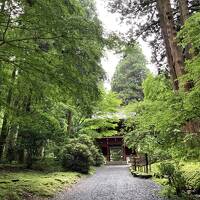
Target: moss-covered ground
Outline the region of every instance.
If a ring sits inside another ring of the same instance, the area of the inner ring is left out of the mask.
[[[8,199],[8,200],[27,199],[29,198],[25,196],[32,196],[36,195],[42,197],[48,197],[52,196],[57,192],[65,187],[69,186],[74,183],[78,181],[82,175],[78,173],[74,172],[61,172],[45,173],[33,171],[20,171],[16,172],[4,171],[0,170],[0,200],[4,200]]]

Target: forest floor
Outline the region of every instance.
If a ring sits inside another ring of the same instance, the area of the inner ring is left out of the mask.
[[[10,199],[14,200],[21,199],[39,199],[39,198],[35,198],[36,193],[38,197],[51,197],[57,192],[63,189],[63,188],[71,186],[72,184],[77,182],[83,175],[78,173],[72,172],[61,172],[45,173],[34,171],[25,171],[20,170],[16,171],[4,170],[0,169],[0,200]]]
[[[150,180],[146,180],[133,177],[130,172],[128,166],[105,166],[98,169],[94,175],[82,180],[67,191],[62,192],[55,196],[52,200],[160,200],[162,199],[158,194],[160,187]]]

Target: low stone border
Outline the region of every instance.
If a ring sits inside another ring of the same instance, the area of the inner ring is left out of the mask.
[[[142,178],[143,179],[147,179],[152,178],[152,175],[148,174],[141,174],[137,172],[131,171],[131,174],[135,177]]]

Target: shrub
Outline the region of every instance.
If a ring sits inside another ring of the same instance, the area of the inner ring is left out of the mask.
[[[96,147],[96,146],[93,145],[90,149],[92,156],[93,163],[92,164],[97,167],[98,167],[104,164],[105,161],[104,158],[103,154],[101,153],[100,152]]]
[[[62,171],[63,170],[62,166],[61,166],[59,161],[58,161],[53,158],[44,158],[46,159],[35,161],[37,162],[33,163],[32,169],[34,170],[48,172]]]
[[[83,173],[88,173],[91,165],[92,163],[92,159],[91,154],[87,146],[83,144],[77,143],[76,144],[72,143],[65,146],[64,150],[62,153],[62,166],[67,170],[71,170]]]
[[[161,163],[159,167],[159,170],[162,176],[166,176],[167,177],[169,186],[172,188],[174,188],[176,195],[181,196],[186,190],[186,180],[184,176],[183,177],[183,172],[180,171],[177,165],[176,167],[171,163]],[[170,191],[172,191],[174,190],[170,189]]]
[[[80,136],[76,139],[75,140],[80,143],[85,145],[89,147],[88,148],[92,147],[94,145],[93,141],[91,137],[85,134],[80,134],[82,135],[78,135]]]
[[[193,192],[199,194],[200,192],[200,170],[194,170],[196,171],[189,172],[185,172],[186,179],[188,187],[190,190],[193,190]]]

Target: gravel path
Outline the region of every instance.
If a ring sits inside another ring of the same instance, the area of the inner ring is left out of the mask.
[[[154,183],[150,180],[145,180],[133,177],[130,173],[127,166],[105,166],[99,169],[98,169],[96,173],[92,176],[81,181],[77,184],[67,191],[60,193],[54,198],[51,200],[160,200],[163,198],[158,197],[159,186]]]

